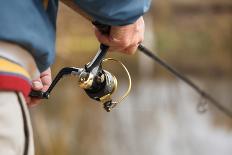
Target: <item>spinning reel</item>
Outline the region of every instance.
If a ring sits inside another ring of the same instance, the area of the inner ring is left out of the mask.
[[[84,89],[88,96],[93,99],[102,103],[105,110],[108,112],[124,99],[129,93],[131,89],[131,80],[130,75],[127,69],[122,62],[119,61],[112,58],[108,58],[104,59],[105,56],[109,47],[105,45],[101,44],[99,50],[96,55],[91,62],[85,65],[84,68],[68,67],[61,69],[46,92],[32,90],[30,94],[30,97],[34,97],[44,99],[48,99],[51,92],[55,86],[62,77],[66,75],[73,75],[77,77],[78,79],[78,83],[81,88]],[[117,85],[118,85],[116,77],[109,72],[103,69],[102,64],[108,61],[112,61],[116,62],[120,64],[127,74],[129,83],[128,88],[124,95],[114,102],[112,98],[113,93],[117,90]]]

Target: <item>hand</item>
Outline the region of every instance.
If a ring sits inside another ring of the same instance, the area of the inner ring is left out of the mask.
[[[36,79],[32,81],[32,89],[38,91],[43,91],[43,92],[47,91],[47,90],[51,84],[52,80],[51,75],[51,70],[49,67],[48,69],[41,73],[39,78]],[[41,99],[35,98],[30,97],[27,102],[28,102],[28,105],[31,106],[38,104]]]
[[[139,44],[144,40],[144,33],[145,27],[143,17],[141,17],[134,23],[129,25],[123,26],[112,26],[109,35],[103,35],[96,27],[95,30],[95,34],[97,38],[99,41],[100,42],[106,45],[110,46],[110,51],[118,51],[127,54],[134,54],[137,49]]]

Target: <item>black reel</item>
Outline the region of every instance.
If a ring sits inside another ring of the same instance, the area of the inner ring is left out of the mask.
[[[114,104],[114,102],[112,102],[112,98],[111,97],[114,92],[117,88],[117,79],[112,74],[105,70],[101,70],[103,71],[98,75],[94,77],[91,87],[87,88],[84,88],[82,87],[90,98],[94,99],[94,100],[102,102],[106,111],[109,112]],[[82,82],[81,84],[79,80],[79,84],[81,88]]]
[[[31,97],[34,97],[44,99],[48,99],[51,92],[55,86],[62,77],[66,75],[74,75],[78,77],[79,86],[84,89],[88,96],[93,99],[102,103],[105,110],[108,112],[113,108],[120,102],[129,94],[131,87],[131,82],[130,75],[128,71],[124,65],[119,61],[111,58],[104,59],[104,57],[109,47],[102,44],[101,44],[99,50],[96,55],[91,62],[87,64],[84,68],[68,67],[61,69],[46,92],[36,91],[32,90],[30,94]],[[128,75],[129,79],[129,86],[127,91],[118,101],[114,102],[112,100],[112,94],[116,91],[117,87],[117,81],[116,77],[109,72],[105,70],[102,69],[102,63],[108,61],[114,61],[120,63],[122,67],[123,67]]]

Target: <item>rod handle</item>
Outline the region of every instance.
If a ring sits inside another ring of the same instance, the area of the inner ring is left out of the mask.
[[[109,35],[110,33],[111,26],[109,25],[103,24],[97,21],[93,21],[92,24],[97,27],[100,32],[105,35]]]

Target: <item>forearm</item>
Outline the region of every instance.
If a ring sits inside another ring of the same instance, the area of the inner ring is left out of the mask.
[[[122,25],[127,25],[133,23],[149,9],[150,1],[151,0],[61,0],[67,5],[86,17],[87,18],[91,20],[96,20],[104,24],[117,26]]]

